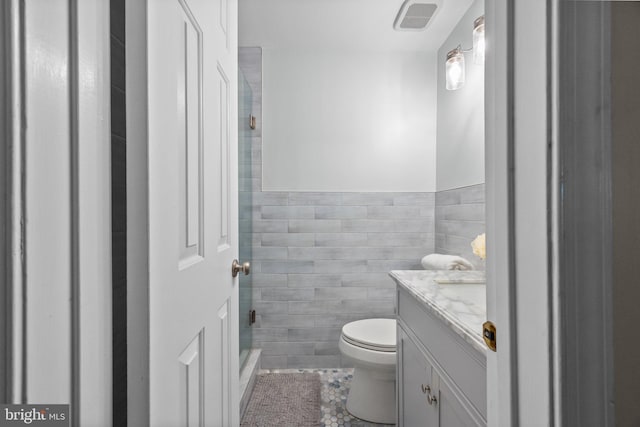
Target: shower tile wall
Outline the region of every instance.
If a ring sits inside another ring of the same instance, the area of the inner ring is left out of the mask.
[[[394,285],[387,272],[393,269],[418,269],[423,256],[434,251],[435,193],[333,193],[301,192],[262,192],[261,88],[261,50],[257,48],[241,48],[239,52],[240,65],[253,91],[254,108],[257,124],[251,146],[253,177],[251,183],[239,183],[242,188],[250,185],[253,190],[253,212],[242,212],[240,221],[252,221],[253,234],[240,236],[243,245],[252,245],[253,253],[252,263],[254,308],[257,313],[257,322],[253,327],[253,345],[263,349],[262,368],[335,367],[344,366],[338,347],[341,326],[348,322],[373,316],[394,317]]]
[[[262,367],[267,368],[345,367],[337,345],[342,325],[350,321],[374,316],[394,317],[394,286],[387,274],[391,269],[421,269],[420,260],[424,255],[434,252],[464,256],[478,268],[484,270],[484,263],[472,253],[470,242],[485,230],[485,211],[484,184],[431,193],[364,193],[262,192],[262,69],[261,48],[240,48],[239,63],[253,91],[253,114],[256,118],[256,128],[253,132],[251,164],[243,166],[253,168],[251,182],[241,182],[240,187],[254,192],[241,192],[239,197],[252,197],[253,208],[252,212],[241,212],[240,221],[252,221],[253,233],[240,236],[243,246],[253,248],[252,263],[254,308],[257,312],[257,322],[253,327],[253,345],[263,350]]]
[[[435,249],[437,253],[461,255],[473,263],[476,269],[485,270],[485,262],[473,254],[470,243],[478,235],[485,232],[485,183],[472,186],[437,192],[435,196]]]

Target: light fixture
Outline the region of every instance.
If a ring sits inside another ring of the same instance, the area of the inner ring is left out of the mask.
[[[473,55],[474,63],[480,65],[484,64],[485,48],[485,39],[484,35],[485,31],[485,19],[484,15],[474,20],[473,39]]]
[[[446,90],[456,90],[462,87],[465,82],[465,64],[463,52],[460,46],[447,53],[446,68]]]
[[[456,90],[462,88],[465,82],[465,65],[464,54],[473,51],[473,59],[475,64],[484,65],[485,48],[484,29],[484,24],[485,20],[484,15],[479,17],[474,21],[473,36],[473,48],[464,50],[460,45],[447,53],[445,76],[446,74],[446,90]]]

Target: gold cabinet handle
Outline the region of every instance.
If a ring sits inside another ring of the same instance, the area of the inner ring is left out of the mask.
[[[232,263],[232,277],[236,278],[238,274],[241,270],[245,275],[250,275],[250,264],[249,262],[245,262],[241,264],[239,263],[237,259],[234,259]]]

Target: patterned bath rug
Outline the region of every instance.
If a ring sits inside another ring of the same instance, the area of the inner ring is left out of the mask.
[[[258,375],[246,412],[242,420],[241,427],[317,427],[319,423],[321,403],[321,381],[318,373],[267,373]]]

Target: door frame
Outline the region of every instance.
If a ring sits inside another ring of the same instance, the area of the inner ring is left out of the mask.
[[[606,135],[611,130],[607,118],[608,84],[606,78],[588,77],[595,79],[592,86],[581,86],[583,98],[600,107],[581,112],[580,118],[591,125],[592,133],[571,140],[571,120],[563,120],[562,114],[571,103],[560,96],[571,78],[561,76],[561,66],[568,63],[595,65],[581,59],[581,45],[586,45],[604,55],[609,47],[610,21],[595,13],[586,19],[561,21],[560,6],[566,1],[486,0],[487,36],[494,55],[488,54],[486,81],[486,165],[488,257],[487,266],[487,315],[498,327],[498,353],[488,352],[488,421],[490,426],[587,425],[613,425],[613,369],[611,285],[611,202],[610,183],[612,168]],[[603,159],[594,179],[567,179],[566,174],[579,177],[580,170],[562,162],[585,163]],[[560,44],[566,37],[584,27],[589,29],[579,36],[580,45],[568,46]],[[593,236],[586,254],[574,254],[580,236]],[[600,322],[583,322],[585,312]],[[575,221],[577,215],[585,217],[586,208],[590,221]],[[588,268],[589,274],[578,276],[575,271]]]
[[[553,271],[554,284],[550,290],[554,299],[553,348],[556,376],[554,385],[556,402],[554,412],[556,425],[607,426],[615,426],[616,399],[614,387],[614,314],[613,310],[614,260],[613,194],[614,190],[613,157],[615,100],[612,91],[614,53],[612,49],[614,21],[612,9],[616,3],[611,1],[589,2],[554,0],[552,6],[551,52],[553,65],[551,69],[551,104],[553,153],[551,198],[555,234],[554,259],[558,260]],[[589,46],[588,52],[582,52],[579,46]]]
[[[14,288],[20,291],[21,287],[13,277],[13,263],[15,259],[13,251],[21,239],[16,240],[14,219],[21,217],[21,204],[14,199],[22,193],[19,180],[14,177],[14,164],[20,164],[19,157],[20,151],[14,141],[13,131],[14,127],[13,111],[20,110],[19,98],[15,92],[15,88],[21,87],[15,59],[15,36],[17,23],[12,22],[17,18],[14,2],[3,2],[0,6],[0,19],[2,32],[0,36],[0,99],[5,100],[0,106],[0,131],[4,142],[0,147],[0,161],[2,173],[0,175],[0,187],[3,196],[0,200],[0,241],[3,245],[0,249],[0,270],[3,282],[8,285],[0,287],[0,306],[3,310],[3,314],[0,318],[0,342],[4,343],[4,351],[0,352],[0,383],[4,385],[0,390],[0,398],[4,402],[9,402],[13,395],[20,395],[21,391],[16,389],[22,381],[16,381],[15,373],[23,371],[19,364],[22,358],[15,358],[12,344],[15,329],[22,324],[14,325],[12,319],[14,315],[13,301],[15,293]]]
[[[6,284],[0,295],[4,315],[1,320],[3,349],[0,359],[4,387],[0,393],[5,403],[69,403],[73,425],[97,426],[112,423],[111,276],[111,186],[109,0],[77,0],[48,2],[46,10],[64,18],[47,28],[67,53],[57,65],[62,72],[58,76],[34,72],[29,79],[26,72],[32,58],[27,56],[30,34],[29,23],[46,21],[42,11],[26,1],[6,0],[0,6],[3,42],[0,46],[0,71],[3,96],[0,125],[5,142],[0,152],[4,173],[0,180],[3,193],[0,217],[3,221],[2,274]],[[65,162],[59,165],[52,161],[46,168],[30,168],[29,153],[34,153],[47,129],[38,119],[46,107],[29,105],[28,100],[37,90],[31,86],[51,88],[65,94],[59,114],[68,119],[60,133],[49,135],[47,142],[55,146]],[[38,216],[33,213],[55,203],[55,196],[42,184],[49,179],[65,183],[60,192],[69,203],[67,215]],[[47,264],[43,254],[54,254],[62,268],[44,272],[42,265]],[[46,295],[58,295],[54,301],[40,300],[34,296],[45,290],[43,282],[33,278],[47,276]],[[59,362],[54,373],[46,370],[52,355]],[[50,230],[64,237],[64,242],[55,241],[45,234]],[[28,200],[42,200],[43,205],[29,205]],[[67,302],[58,305],[58,297]]]
[[[550,100],[549,82],[550,74],[550,1],[534,2],[523,0],[500,1],[487,0],[485,4],[488,45],[485,100],[486,128],[486,215],[488,240],[487,255],[487,318],[497,325],[498,352],[487,352],[487,372],[488,424],[493,427],[540,425],[553,425],[554,381],[553,327],[552,294],[553,281],[551,275],[554,259],[549,251],[557,244],[556,235],[551,232],[552,214],[550,203],[552,183],[551,177]]]
[[[74,363],[77,369],[74,396],[77,409],[74,423],[79,426],[97,426],[111,423],[113,415],[112,395],[113,381],[112,371],[113,359],[112,336],[112,283],[111,122],[110,23],[110,0],[71,0],[72,40],[74,69],[71,94],[74,98],[76,137],[71,140],[74,146],[74,187],[76,194],[75,231],[76,243],[72,257],[77,259],[77,278],[73,291],[76,301],[75,314],[72,318],[77,335],[74,341],[76,356]]]
[[[540,2],[487,0],[487,33],[493,20],[497,37],[495,63],[486,65],[493,80],[488,81],[487,112],[494,115],[495,127],[487,129],[487,230],[489,237],[487,272],[488,276],[488,312],[499,327],[499,346],[507,351],[488,355],[488,368],[501,375],[488,377],[499,392],[489,393],[488,414],[492,426],[525,425],[526,405],[537,404],[535,423],[547,420],[549,425],[560,425],[559,412],[564,402],[558,390],[564,378],[559,364],[569,362],[558,348],[561,295],[557,271],[558,229],[556,209],[558,173],[548,154],[557,152],[558,142],[553,125],[557,119],[557,75],[549,62],[558,55],[553,37],[557,37],[558,25],[554,20],[559,0]],[[73,171],[74,209],[73,253],[68,254],[70,264],[76,255],[74,286],[60,290],[70,292],[74,302],[71,313],[63,309],[59,316],[72,316],[73,328],[56,331],[64,340],[73,337],[72,359],[65,369],[74,384],[72,403],[83,425],[95,425],[88,419],[90,413],[101,423],[111,419],[111,382],[111,278],[110,195],[109,98],[109,6],[107,0],[71,0],[75,54],[70,61],[76,68],[71,80],[74,103]],[[18,403],[29,399],[24,377],[29,367],[25,365],[24,312],[30,310],[22,295],[31,285],[28,280],[29,262],[24,263],[20,253],[24,237],[19,226],[25,214],[23,181],[15,178],[36,172],[23,169],[23,121],[17,112],[23,111],[21,63],[24,39],[19,0],[2,1],[0,16],[6,36],[1,46],[0,73],[4,93],[0,124],[6,142],[0,151],[5,173],[0,179],[4,194],[0,207],[7,244],[2,247],[2,275],[10,285],[2,289],[0,301],[7,316],[0,319],[6,351],[0,354],[0,376],[9,379],[1,393],[6,401]],[[128,345],[148,346],[144,331],[148,331],[148,314],[143,310],[148,292],[146,249],[148,232],[140,219],[146,217],[146,145],[132,143],[146,137],[146,111],[134,102],[128,102],[128,119],[138,122],[130,127],[127,171],[130,185],[137,185],[128,204],[130,256],[140,256],[129,260],[128,282],[144,286],[128,286]],[[145,2],[127,2],[127,78],[129,99],[146,100],[146,86],[133,84],[146,70],[146,55],[134,56],[146,42],[146,22],[134,19],[146,13]],[[148,371],[148,361],[135,359],[129,355],[129,420],[139,426],[133,408],[148,409],[142,376]],[[544,207],[543,221],[526,232],[522,209],[529,206],[537,211]],[[520,267],[527,264],[520,256],[526,254],[534,257],[525,261],[536,267],[536,276],[526,277]],[[527,177],[519,166],[525,161],[545,173]],[[533,108],[540,120],[523,122],[516,119]],[[535,133],[545,142],[544,147],[524,144]],[[86,72],[96,78],[94,87],[79,83]],[[535,197],[527,203],[515,206],[512,202],[521,200],[531,189]],[[534,103],[515,103],[524,92],[533,96]],[[546,394],[529,386],[542,378]],[[529,45],[539,61],[523,57]],[[97,234],[81,232],[91,226]],[[536,346],[525,344],[535,337]],[[529,79],[518,78],[523,70]],[[541,313],[532,308],[548,307]],[[543,277],[544,287],[535,278]],[[516,263],[498,262],[513,259]],[[77,68],[80,63],[89,68]]]
[[[547,424],[554,425],[553,416],[554,389],[553,330],[557,326],[554,322],[552,308],[554,301],[552,294],[554,283],[551,273],[556,260],[549,251],[557,245],[557,235],[551,231],[552,215],[551,196],[555,183],[551,177],[552,146],[558,142],[552,140],[550,73],[551,68],[550,1],[531,2],[524,0],[516,0],[513,4],[513,132],[512,136],[513,180],[512,186],[513,228],[514,273],[513,280],[515,311],[515,348],[516,360],[513,367],[517,380],[517,425],[528,426]]]
[[[516,335],[515,290],[512,285],[515,272],[513,232],[514,227],[513,210],[513,75],[513,2],[502,2],[495,0],[485,0],[487,51],[485,58],[485,145],[486,215],[487,252],[486,263],[487,285],[487,320],[494,322],[498,329],[498,352],[487,351],[487,420],[490,427],[516,426],[518,410]]]
[[[147,77],[147,1],[126,1],[125,10],[126,21],[125,30],[127,43],[126,50],[126,104],[127,144],[126,148],[127,198],[127,376],[127,418],[129,426],[149,426],[150,397],[149,380],[149,352],[150,346],[149,325],[149,213],[148,120],[147,102],[148,98]]]

